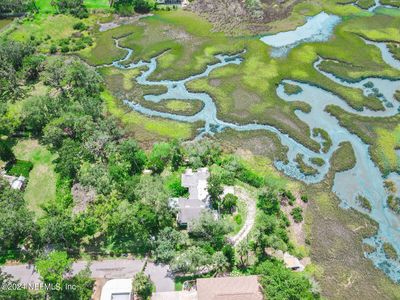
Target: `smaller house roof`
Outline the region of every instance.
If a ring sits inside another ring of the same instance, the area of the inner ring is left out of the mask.
[[[24,178],[26,177],[21,176],[20,175],[17,179],[12,182],[11,187],[12,189],[16,189],[21,190],[24,184],[26,179]]]
[[[238,277],[231,277],[209,278],[197,279],[197,284],[198,300],[262,300],[263,296],[259,285],[257,276],[242,276]]]
[[[294,270],[302,271],[304,270],[304,266],[301,263],[298,258],[295,257],[286,252],[283,256],[283,260],[287,268]]]

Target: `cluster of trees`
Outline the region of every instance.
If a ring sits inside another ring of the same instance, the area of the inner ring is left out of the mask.
[[[147,275],[142,271],[136,274],[133,279],[132,284],[132,290],[135,295],[135,299],[145,300],[149,299],[152,293],[153,289],[153,284],[149,276],[150,275]]]
[[[110,0],[110,6],[114,7],[117,11],[118,12],[122,14],[128,14],[132,12],[132,8],[135,12],[140,13],[147,13],[152,9],[156,6],[154,6],[154,2],[151,2],[147,0]]]
[[[18,14],[22,13],[36,9],[35,0],[4,0],[0,1],[0,16],[4,16]]]
[[[320,299],[319,287],[315,284],[310,283],[310,279],[300,273],[296,273],[285,267],[282,262],[274,260],[272,261],[266,260],[256,265],[253,270],[254,274],[260,275],[260,284],[262,285],[264,294],[267,299],[310,299]]]
[[[73,300],[90,299],[93,292],[94,280],[90,278],[90,271],[88,266],[77,274],[72,276],[71,271],[73,260],[69,258],[67,253],[62,251],[53,251],[37,260],[35,266],[43,283],[49,288],[40,290],[40,294],[44,292],[45,296],[53,300],[60,300],[69,299]]]
[[[44,59],[43,56],[34,54],[34,45],[7,40],[0,43],[0,103],[4,105],[5,101],[14,100],[22,95],[23,95],[23,88],[26,83],[35,81],[38,77],[41,63]]]
[[[162,230],[157,237],[152,254],[157,261],[170,264],[172,272],[187,274],[187,273],[208,272],[215,272],[219,273],[234,268],[233,250],[226,240],[226,234],[231,231],[230,225],[221,219],[216,219],[214,215],[209,212],[204,212],[198,220],[190,224],[190,232],[182,231],[167,227]]]
[[[1,224],[0,231],[0,252],[2,255],[1,260],[3,261],[9,257],[11,258],[20,253],[15,253],[15,249],[24,249],[28,250],[35,239],[37,234],[36,226],[34,222],[32,212],[27,209],[25,201],[21,192],[11,189],[8,182],[0,178],[0,220]]]
[[[280,208],[280,200],[277,192],[273,190],[267,190],[261,192],[258,198],[257,205],[259,212],[257,216],[253,249],[260,255],[263,255],[265,247],[272,247],[283,251],[287,251],[294,248],[289,241],[289,237],[287,232],[287,228],[290,224],[288,219]]]
[[[88,11],[86,7],[84,5],[83,0],[51,0],[51,4],[57,8],[60,13],[73,15],[79,18],[87,18],[88,16]]]
[[[42,63],[45,58],[41,55],[35,54],[35,47],[30,43],[23,43],[6,40],[0,40],[0,136],[5,137],[13,135],[19,129],[20,123],[20,119],[16,114],[9,110],[9,104],[15,102],[16,100],[24,97],[29,85],[36,82],[42,69]],[[6,138],[0,138],[0,160],[7,161],[13,161],[15,158],[9,146],[10,144]]]

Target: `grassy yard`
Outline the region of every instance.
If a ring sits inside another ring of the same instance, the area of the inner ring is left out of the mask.
[[[13,150],[17,158],[17,159],[29,161],[33,164],[33,168],[29,174],[29,180],[25,192],[24,197],[28,204],[28,207],[35,212],[38,217],[42,212],[40,206],[42,204],[55,199],[56,191],[56,174],[52,162],[56,157],[48,151],[45,147],[39,144],[37,140],[28,139],[19,141],[14,147]]]
[[[89,9],[109,9],[109,0],[84,0],[84,5]]]
[[[108,9],[109,7],[109,1],[107,0],[84,0],[84,5],[89,9]],[[55,7],[51,5],[51,0],[36,0],[36,4],[38,8],[41,13],[53,13],[57,12]]]

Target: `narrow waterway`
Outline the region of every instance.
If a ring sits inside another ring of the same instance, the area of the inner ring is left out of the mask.
[[[339,125],[338,120],[323,110],[328,105],[336,105],[348,112],[358,115],[373,117],[379,116],[383,117],[392,116],[398,113],[400,105],[394,98],[394,93],[400,86],[400,82],[377,78],[370,78],[354,83],[347,82],[319,69],[320,59],[313,65],[320,73],[339,84],[353,88],[363,89],[365,95],[370,94],[373,89],[380,94],[380,98],[385,105],[385,110],[379,111],[373,111],[366,109],[357,112],[339,97],[325,90],[308,84],[292,81],[284,81],[301,87],[303,91],[298,94],[290,96],[285,94],[282,83],[277,89],[278,96],[286,101],[302,101],[308,103],[312,108],[308,114],[296,110],[296,115],[311,128],[321,128],[327,131],[332,140],[332,146],[327,153],[316,153],[297,142],[288,135],[271,126],[259,124],[250,124],[242,125],[226,122],[217,118],[217,108],[212,98],[206,93],[194,93],[187,90],[184,84],[193,80],[206,77],[215,69],[231,64],[242,64],[241,54],[233,55],[217,55],[218,62],[208,66],[204,72],[178,81],[152,81],[147,78],[157,69],[157,57],[152,58],[148,63],[143,61],[125,66],[124,62],[129,60],[133,52],[129,49],[121,47],[116,40],[117,47],[127,50],[126,57],[109,65],[117,68],[126,69],[145,67],[144,71],[136,78],[137,82],[142,85],[162,85],[167,88],[167,92],[160,95],[146,95],[145,100],[155,102],[170,99],[179,99],[187,101],[199,100],[204,103],[203,109],[194,115],[186,116],[152,110],[134,102],[134,99],[125,99],[125,103],[136,111],[146,115],[193,123],[201,120],[206,124],[199,132],[197,138],[201,138],[204,134],[212,134],[230,128],[239,131],[264,130],[277,134],[282,144],[288,148],[288,163],[276,161],[275,166],[290,177],[300,180],[308,184],[319,182],[324,179],[330,168],[329,161],[333,153],[341,142],[348,141],[352,144],[357,161],[355,166],[350,170],[335,174],[333,190],[341,200],[341,205],[345,208],[351,207],[366,214],[379,223],[380,228],[377,235],[364,241],[376,249],[373,253],[364,254],[373,261],[376,266],[382,270],[395,281],[400,281],[400,263],[386,258],[382,248],[383,242],[390,242],[400,255],[400,218],[389,209],[386,204],[387,193],[384,188],[383,177],[376,165],[372,161],[368,151],[370,147],[358,137]],[[318,170],[318,174],[311,176],[304,175],[298,167],[295,159],[298,153],[303,154],[305,162]],[[367,42],[378,47],[381,51],[384,61],[394,68],[399,68],[400,63],[391,56],[384,43]],[[355,199],[358,195],[366,197],[371,203],[372,208],[371,212],[365,211]],[[313,165],[309,160],[314,157],[322,158],[326,163],[322,166]],[[400,175],[391,173],[390,179],[397,183],[400,183]]]
[[[322,12],[317,15],[307,18],[306,23],[303,25],[298,27],[294,30],[279,33],[262,37],[260,40],[266,44],[272,47],[271,54],[272,57],[281,57],[286,56],[291,49],[305,42],[321,42],[329,40],[334,30],[335,26],[341,22],[341,18],[335,15],[328,14],[324,12]]]

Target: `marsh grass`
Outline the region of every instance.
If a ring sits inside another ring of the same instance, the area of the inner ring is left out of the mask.
[[[170,113],[189,116],[194,115],[200,111],[204,106],[203,102],[199,100],[189,100],[171,99],[163,100],[157,103],[149,101],[141,100],[143,101],[138,101],[145,107],[147,107],[153,110]]]
[[[369,150],[373,161],[375,162],[383,174],[386,175],[392,172],[398,172],[400,169],[400,160],[397,154],[396,150],[400,148],[400,125],[398,125],[400,121],[400,116],[396,115],[392,117],[380,118],[382,117],[365,117],[359,116],[349,113],[338,107],[334,106],[328,106],[327,111],[338,119],[341,126],[346,128],[351,132],[360,137],[363,141],[371,146]]]
[[[110,92],[106,91],[101,94],[106,104],[106,109],[109,114],[117,118],[129,132],[132,135],[141,143],[145,146],[150,146],[156,141],[172,139],[182,139],[184,140],[193,138],[196,133],[196,129],[201,125],[196,123],[192,124],[156,118],[147,117],[134,111],[125,105],[118,99],[113,96]]]

